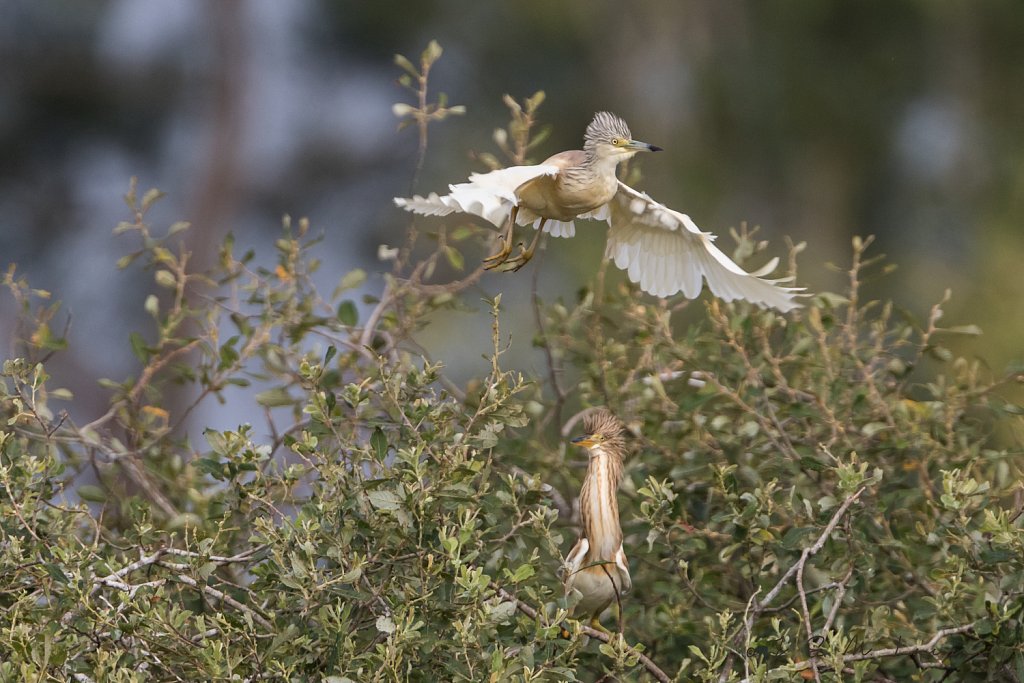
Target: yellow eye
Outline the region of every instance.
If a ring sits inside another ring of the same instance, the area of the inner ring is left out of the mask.
[[[619,146],[622,142],[620,138],[614,138],[611,140],[611,144],[615,146]]]

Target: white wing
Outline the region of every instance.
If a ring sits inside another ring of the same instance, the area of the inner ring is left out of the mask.
[[[607,220],[610,226],[605,256],[626,272],[630,280],[639,285],[642,290],[659,297],[667,297],[681,291],[687,298],[696,298],[702,290],[702,280],[706,280],[711,293],[725,301],[744,300],[763,306],[772,307],[784,312],[800,306],[794,299],[802,289],[779,286],[780,280],[762,279],[779,263],[777,258],[756,272],[747,273],[713,244],[714,235],[700,230],[687,215],[672,210],[619,181],[619,191],[609,204]]]
[[[582,563],[589,549],[589,542],[586,538],[581,536],[566,558],[562,567],[562,578],[566,596],[571,592]]]
[[[622,594],[628,593],[632,588],[631,578],[628,567],[628,563],[621,543],[614,556],[614,562],[619,571],[620,578],[622,584],[620,589]]]
[[[540,176],[553,176],[559,173],[560,167],[552,165],[534,165],[530,166],[515,166],[482,174],[472,174],[467,182],[449,186],[450,194],[443,196],[432,193],[426,197],[418,195],[411,198],[394,198],[396,205],[409,211],[425,215],[447,215],[454,212],[470,213],[482,217],[498,227],[502,227],[508,219],[511,209],[518,201],[514,191],[523,184]],[[517,222],[523,225],[532,222],[536,217],[521,216]]]

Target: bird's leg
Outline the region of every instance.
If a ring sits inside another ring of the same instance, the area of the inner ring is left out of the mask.
[[[501,247],[498,252],[483,259],[486,269],[490,270],[504,264],[508,259],[512,249],[512,242],[515,225],[519,207],[517,205],[512,207],[507,227],[500,240]]]
[[[528,248],[524,250],[511,259],[516,265],[510,269],[514,272],[517,271],[527,264],[532,259],[537,245],[543,232],[543,226],[547,219],[542,219],[540,224],[537,228],[536,233]]]
[[[600,622],[599,614],[595,614],[590,621],[589,624],[590,627],[596,630],[604,633],[608,635],[608,636],[612,636],[612,634],[607,628],[603,626]]]

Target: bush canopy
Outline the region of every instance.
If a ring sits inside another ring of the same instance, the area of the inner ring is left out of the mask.
[[[1021,372],[996,373],[945,346],[953,335],[976,335],[975,327],[940,328],[943,299],[923,321],[861,294],[863,281],[887,270],[866,239],[855,239],[844,292],[817,294],[787,317],[741,304],[652,299],[603,270],[571,301],[546,301],[534,291],[531,329],[508,329],[500,294],[475,307],[480,269],[457,273],[483,249],[485,233],[463,221],[423,221],[393,257],[394,269],[375,280],[355,269],[328,296],[315,286],[317,242],[305,221],[286,221],[270,266],[224,240],[217,265],[203,274],[190,270],[184,223],[155,231],[146,217],[159,192],[127,195],[131,217],[116,230],[137,246],[118,266],[150,273],[157,288],[139,300],[153,323],[126,340],[141,369],[125,381],[101,380],[110,401],[91,416],[46,368],[67,345],[59,307],[10,268],[3,281],[20,310],[13,356],[3,362],[0,388],[0,681],[571,681],[575,680],[774,681],[1024,681],[1021,451],[1024,409],[1012,402]],[[586,455],[566,444],[591,406],[607,406],[628,424],[630,448],[619,500],[634,589],[604,621],[611,636],[570,620],[557,571],[578,530],[577,497]],[[459,347],[466,357],[486,357],[485,371],[458,385],[417,339],[439,313],[490,316],[493,336],[486,348]],[[229,431],[206,429],[204,443],[190,442],[183,427],[212,399],[252,406],[251,418]],[[509,99],[513,123],[495,138],[513,164],[527,159],[540,94],[521,104]],[[455,112],[441,103],[395,109],[418,128],[423,152],[429,124]],[[510,344],[536,346],[547,371],[529,377],[504,362]],[[405,83],[425,95],[429,67],[441,52],[431,47],[416,66],[404,59]],[[740,232],[735,257],[754,258],[764,246]]]

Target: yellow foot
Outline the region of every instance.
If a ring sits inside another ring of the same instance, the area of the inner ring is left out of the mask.
[[[485,265],[485,269],[490,270],[500,267],[509,261],[509,256],[512,250],[511,242],[506,242],[502,240],[500,250],[496,253],[489,256],[483,259]]]
[[[594,616],[589,623],[589,626],[594,629],[602,632],[611,637],[613,634],[606,628],[600,623],[598,616]]]
[[[522,241],[516,245],[519,248],[520,252],[514,256],[509,256],[512,250],[511,246],[502,249],[502,251],[484,260],[486,270],[500,270],[503,272],[511,272],[522,267],[521,261],[524,251]]]
[[[509,270],[512,272],[516,272],[525,266],[532,258],[534,254],[534,248],[521,250],[519,254],[509,259],[506,263],[514,264]]]

